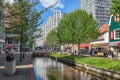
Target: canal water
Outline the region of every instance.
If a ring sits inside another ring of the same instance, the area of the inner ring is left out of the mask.
[[[35,58],[34,61],[34,69],[36,77],[36,80],[117,80],[115,79],[110,78],[104,79],[102,78],[104,77],[99,77],[92,74],[87,73],[87,71],[82,71],[78,69],[77,69],[74,67],[69,66],[65,64],[59,62],[51,59],[49,58]],[[102,74],[101,76],[103,76]]]

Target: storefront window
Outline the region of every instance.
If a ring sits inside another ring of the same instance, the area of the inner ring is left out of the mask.
[[[115,30],[115,39],[120,39],[120,28],[119,30]]]

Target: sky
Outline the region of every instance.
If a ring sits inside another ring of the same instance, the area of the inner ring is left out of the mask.
[[[40,2],[36,7],[38,11],[42,10],[56,3],[57,1],[57,5],[53,8],[48,9],[47,11],[42,14],[42,18],[44,21],[42,25],[41,26],[46,23],[46,22],[48,19],[48,17],[53,15],[53,10],[60,10],[64,13],[68,13],[75,10],[76,9],[80,9],[80,0],[39,0]],[[15,2],[13,1],[15,0],[6,0],[4,1],[9,1],[11,3]]]
[[[57,1],[57,5],[53,8],[49,9],[49,10],[42,14],[42,19],[44,20],[43,24],[45,24],[48,19],[49,16],[53,15],[53,10],[62,10],[63,13],[68,13],[77,9],[80,9],[80,0],[38,0],[41,2],[39,3],[41,4],[37,5],[37,9],[40,10],[44,9],[50,6],[51,5],[55,4]]]

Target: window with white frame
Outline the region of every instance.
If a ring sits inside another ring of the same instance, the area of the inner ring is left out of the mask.
[[[115,39],[120,39],[120,29],[116,30],[115,31]]]
[[[0,28],[0,36],[2,36],[2,28]]]

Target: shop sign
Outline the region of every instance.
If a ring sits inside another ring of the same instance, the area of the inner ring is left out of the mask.
[[[104,46],[108,46],[110,44],[106,43],[103,43],[99,44],[93,44],[90,46],[97,47]]]

